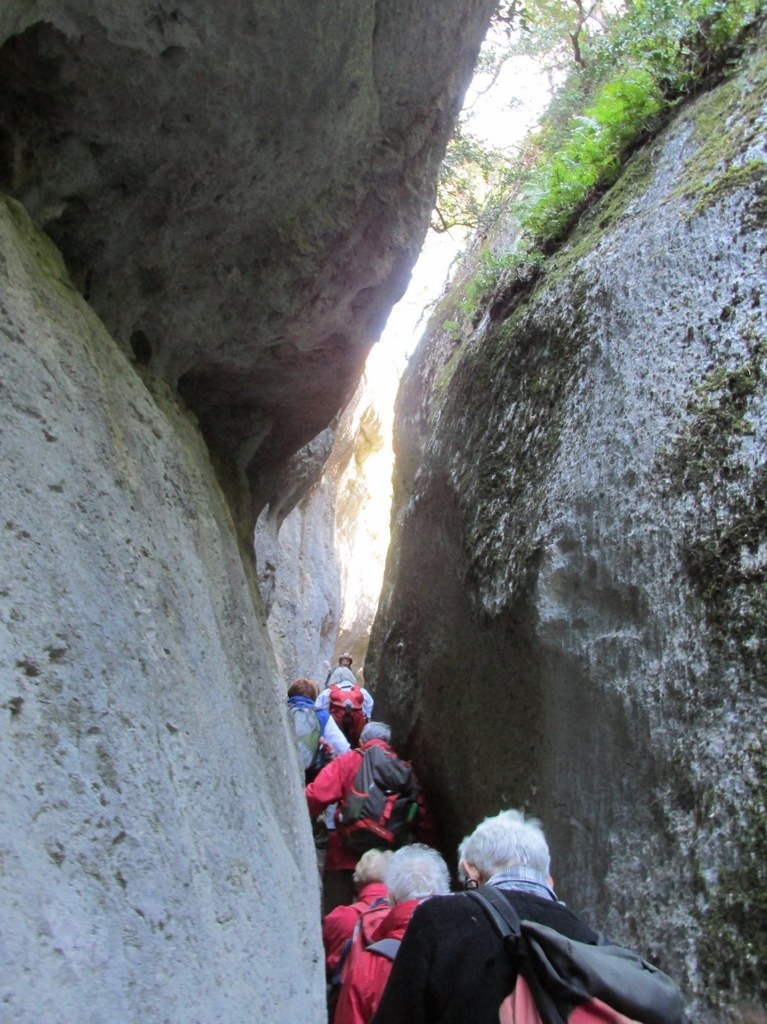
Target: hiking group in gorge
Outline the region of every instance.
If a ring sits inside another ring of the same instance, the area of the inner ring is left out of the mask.
[[[294,727],[322,880],[328,1014],[331,1024],[634,1024],[684,1024],[682,996],[671,978],[635,953],[612,943],[569,909],[557,895],[550,872],[550,850],[540,822],[512,808],[486,818],[458,845],[457,892],[451,892],[449,868],[439,851],[440,831],[410,763],[397,755],[388,724],[372,720],[373,698],[353,675],[351,654],[343,653],[320,693],[319,683],[300,677],[288,688],[288,704]]]

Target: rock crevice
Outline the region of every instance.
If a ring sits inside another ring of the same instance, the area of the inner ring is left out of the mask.
[[[319,1024],[326,1016],[316,863],[294,744],[253,564],[253,524],[261,508],[278,524],[317,479],[339,412],[354,393],[367,354],[393,302],[403,292],[426,226],[436,169],[493,4],[490,0],[309,2],[119,0],[9,0],[0,6],[0,191],[0,270],[3,507],[0,594],[0,760],[4,805],[0,894],[6,948],[1,1003],[17,1024],[141,1020],[174,1024],[295,1020]]]

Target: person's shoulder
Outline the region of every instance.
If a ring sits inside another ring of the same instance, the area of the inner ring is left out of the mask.
[[[368,907],[376,900],[388,898],[388,889],[385,882],[376,880],[366,882],[361,887],[358,894],[359,898],[357,902],[364,908]]]
[[[359,916],[359,912],[354,905],[343,904],[336,907],[323,917],[323,927],[345,927],[348,921],[354,921],[355,924]]]
[[[431,896],[418,906],[413,915],[413,921],[418,917],[419,922],[428,923],[434,923],[457,918],[465,915],[470,916],[474,911],[474,902],[468,899],[464,893],[452,893],[448,894]]]
[[[549,927],[577,941],[593,943],[598,941],[598,933],[567,906],[563,903],[545,899],[532,894],[516,892],[512,896],[512,901],[520,917]]]
[[[352,765],[356,766],[363,756],[361,749],[351,747],[333,759],[326,767],[339,766],[343,769]]]
[[[357,754],[356,750],[350,747],[343,752],[340,753],[330,761],[326,767],[345,765],[349,764],[353,759],[350,755]]]

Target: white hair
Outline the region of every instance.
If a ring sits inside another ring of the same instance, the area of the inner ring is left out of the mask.
[[[395,852],[388,863],[384,880],[387,886],[393,905],[415,899],[421,899],[429,896],[448,893],[450,889],[449,871],[445,862],[436,850],[422,844],[411,844]]]
[[[363,728],[360,735],[360,743],[364,743],[373,739],[379,739],[390,745],[391,737],[391,727],[383,722],[369,721]]]
[[[392,855],[392,851],[388,850],[372,849],[363,853],[354,870],[353,879],[356,888],[359,889],[371,882],[383,882],[388,862]]]
[[[540,822],[533,818],[526,819],[520,811],[511,809],[485,819],[472,834],[464,839],[458,849],[459,859],[475,866],[483,878],[488,879],[497,871],[517,866],[531,867],[545,877],[549,874],[550,862],[550,852]]]
[[[457,874],[458,880],[461,885],[465,885],[468,879],[468,876],[464,868],[465,854],[465,850],[470,838],[468,836],[463,839],[459,845],[457,853]]]

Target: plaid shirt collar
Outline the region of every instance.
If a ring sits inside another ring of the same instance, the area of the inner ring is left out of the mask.
[[[549,885],[546,878],[537,871],[529,867],[521,866],[516,866],[498,872],[490,878],[487,884],[506,890],[513,890],[525,892],[550,900],[559,902],[554,892]]]

